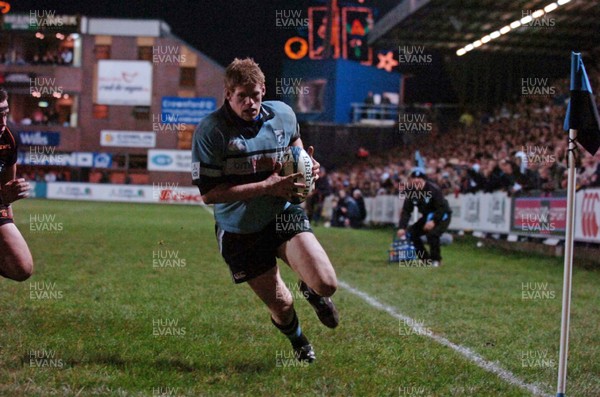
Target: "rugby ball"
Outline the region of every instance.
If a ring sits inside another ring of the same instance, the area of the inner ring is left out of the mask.
[[[314,187],[314,179],[312,173],[312,160],[308,153],[303,149],[297,146],[289,146],[285,151],[282,157],[282,168],[280,174],[282,176],[286,176],[297,173],[302,174],[293,180],[296,183],[301,183],[306,186],[303,188],[297,188],[296,191],[302,194],[302,197],[294,197],[288,201],[293,204],[301,204],[312,191]]]

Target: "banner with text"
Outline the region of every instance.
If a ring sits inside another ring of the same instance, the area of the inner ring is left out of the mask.
[[[144,203],[180,204],[203,205],[199,191],[196,187],[181,187],[177,184],[170,184],[166,183],[151,185],[129,185],[107,184],[81,183],[53,182],[47,184],[46,197],[50,199],[91,201],[121,202]]]
[[[155,171],[180,172],[186,172],[191,173],[192,165],[192,158],[191,151],[187,150],[170,150],[152,149],[148,151],[148,171]]]
[[[34,149],[26,152],[18,151],[17,164],[20,165],[45,166],[62,166],[92,168],[110,168],[112,164],[112,154],[106,153],[81,152],[63,153],[56,153],[53,147],[43,147]]]
[[[154,148],[156,145],[156,136],[154,132],[126,131],[102,130],[100,141],[101,146],[118,147],[143,148]]]
[[[216,99],[212,97],[196,97],[192,98],[174,97],[162,97],[162,110],[161,121],[163,124],[170,123],[176,123],[197,124],[205,117],[216,110]]]
[[[97,68],[96,104],[107,105],[146,106],[150,106],[152,101],[152,63],[144,61],[104,60],[99,60]]]
[[[60,146],[60,132],[44,131],[24,131],[20,130],[17,131],[20,145],[25,146]]]

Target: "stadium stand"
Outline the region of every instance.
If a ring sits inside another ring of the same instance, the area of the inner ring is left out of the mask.
[[[461,125],[443,133],[439,125],[435,125],[431,132],[399,148],[357,159],[352,162],[341,165],[328,176],[334,191],[359,189],[368,197],[385,194],[397,194],[415,163],[413,154],[417,148],[426,160],[427,175],[443,189],[445,194],[504,191],[511,195],[538,190],[548,192],[560,190],[566,188],[566,134],[562,128],[568,99],[568,79],[553,81],[552,86],[556,88],[554,96],[524,97],[514,103],[505,103],[495,109],[492,113],[478,112],[473,123],[469,126]],[[581,150],[577,184],[578,189],[600,186],[600,156],[591,156]],[[598,91],[599,72],[591,71],[590,76],[594,89]]]

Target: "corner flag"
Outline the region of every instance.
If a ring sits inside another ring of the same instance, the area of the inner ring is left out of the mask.
[[[564,126],[565,131],[572,129],[578,131],[577,140],[590,154],[594,155],[600,146],[600,119],[592,90],[580,53],[571,53],[571,69],[570,100],[568,106]]]
[[[575,159],[576,139],[593,156],[600,147],[600,119],[589,81],[579,53],[571,53],[571,80],[570,89],[571,97],[567,110],[564,128],[569,131],[568,150],[567,214],[565,234],[565,244],[561,322],[560,344],[558,370],[557,397],[565,397],[567,374],[568,348],[569,336],[573,259],[574,237],[575,199],[575,188],[576,174]]]

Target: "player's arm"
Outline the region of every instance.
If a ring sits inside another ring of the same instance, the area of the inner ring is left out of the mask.
[[[235,184],[230,182],[224,172],[225,163],[223,156],[227,144],[222,134],[215,129],[204,131],[201,123],[195,132],[192,148],[192,175],[193,183],[198,186],[204,203],[208,204],[223,203],[248,200],[266,195],[278,196],[288,199],[299,193],[294,193],[293,188],[301,188],[305,185],[294,182],[294,178],[299,177],[299,173],[283,177],[278,175],[282,164],[275,164],[272,174],[266,180],[244,184]]]
[[[294,178],[301,176],[300,172],[283,177],[278,175],[282,165],[278,164],[271,175],[263,181],[245,184],[241,184],[221,183],[206,192],[202,192],[202,188],[200,186],[202,201],[207,204],[223,203],[247,200],[267,195],[273,196],[277,196],[289,199],[295,196],[301,196],[301,194],[292,190],[298,188],[303,188],[304,184],[294,183]]]
[[[16,165],[11,165],[13,166],[7,167],[0,174],[0,188],[10,181],[16,178]]]
[[[0,204],[7,206],[20,199],[27,198],[29,195],[30,184],[22,178],[16,179],[16,163],[11,166],[6,168],[0,175]]]

